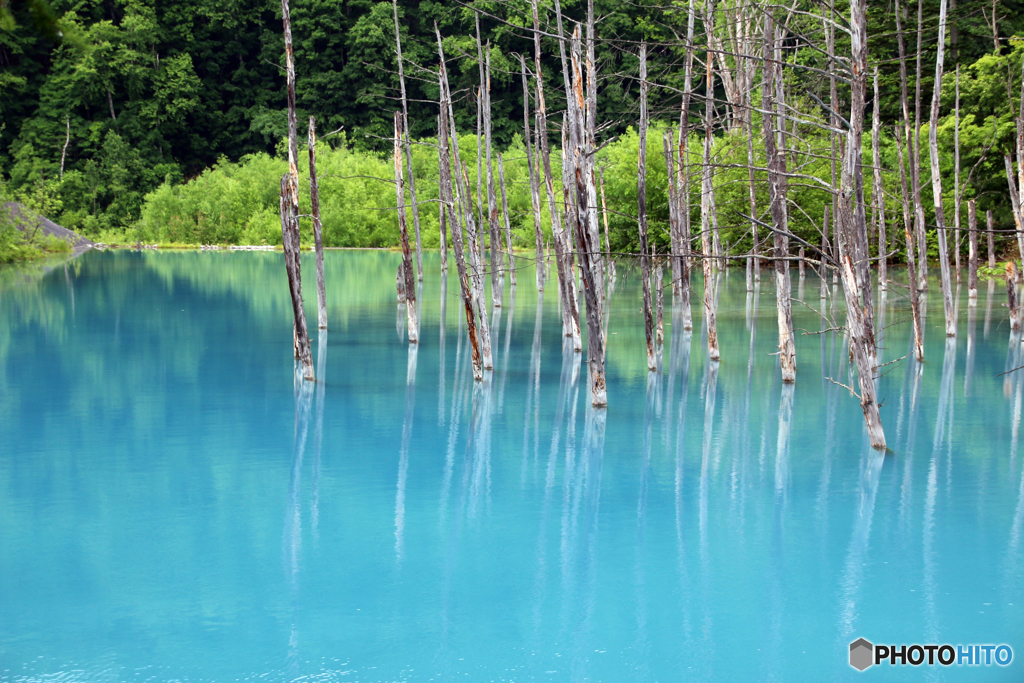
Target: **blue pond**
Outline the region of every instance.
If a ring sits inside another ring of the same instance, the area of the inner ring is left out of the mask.
[[[330,331],[312,340],[320,383],[298,392],[293,381],[291,313],[280,253],[140,253],[93,252],[49,270],[0,271],[0,681],[590,681],[932,679],[1024,680],[1024,470],[1019,445],[1024,371],[999,375],[1023,364],[1020,340],[1009,333],[1003,284],[982,284],[976,308],[960,292],[958,337],[945,340],[937,283],[931,286],[924,365],[904,360],[882,367],[879,394],[890,453],[869,449],[858,402],[844,386],[854,382],[843,336],[821,331],[818,279],[794,280],[798,371],[796,386],[783,386],[777,366],[775,300],[771,279],[749,296],[739,270],[724,278],[718,322],[723,361],[709,365],[698,306],[692,334],[683,334],[667,293],[662,371],[647,374],[637,267],[621,262],[609,313],[608,410],[589,409],[585,362],[564,346],[553,285],[538,299],[532,266],[524,267],[492,322],[495,370],[474,386],[454,272],[443,290],[437,254],[428,254],[420,299],[422,344],[410,350],[393,293],[397,253],[333,252],[326,254]],[[1009,666],[876,666],[861,675],[848,664],[849,643],[860,637],[882,644],[1008,644],[1016,654]],[[899,288],[879,302],[881,363],[895,362],[910,351],[909,307]],[[308,319],[316,325],[312,259],[304,261]]]

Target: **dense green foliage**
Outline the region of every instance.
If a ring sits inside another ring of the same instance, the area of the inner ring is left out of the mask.
[[[283,45],[279,2],[101,0],[11,0],[0,20],[0,173],[16,198],[31,199],[59,223],[98,238],[118,235],[178,242],[278,242],[277,181],[282,169],[280,141],[286,130],[282,61]],[[395,244],[393,188],[385,182],[351,176],[393,177],[385,156],[397,89],[391,2],[297,0],[292,2],[300,120],[315,114],[324,132],[344,126],[347,136],[331,138],[322,155],[325,223],[328,244],[352,246]],[[622,3],[599,0],[598,57],[601,132],[614,246],[626,250],[634,240],[635,175],[636,65],[636,42],[651,42],[651,77],[653,115],[666,126],[677,117],[686,4]],[[1011,145],[1022,50],[1006,38],[1024,31],[1024,2],[1001,1],[998,28],[1003,47],[994,55],[988,1],[966,0],[952,10],[942,113],[953,110],[953,65],[962,64],[962,136],[964,177],[989,147],[965,194],[978,197],[980,209],[994,208],[1000,226],[1011,226],[1001,154]],[[437,68],[434,21],[446,38],[459,130],[471,134],[476,124],[473,91],[478,75],[472,11],[429,0],[399,1],[413,137],[429,141],[435,130],[437,88],[431,76],[411,65]],[[532,54],[529,2],[479,2],[482,35],[490,44],[495,140],[507,157],[514,221],[520,225],[522,246],[530,245],[529,202],[521,141],[522,97],[516,53]],[[807,92],[828,99],[824,55],[815,42],[821,35],[820,21],[800,14],[793,20],[790,62],[814,68],[784,70],[794,107],[822,114]],[[881,108],[887,139],[899,119],[895,25],[891,4],[871,8],[869,51],[882,72]],[[729,242],[743,241],[744,171],[723,166],[715,178]],[[938,0],[926,0],[921,74],[923,119],[930,97]],[[545,79],[553,125],[559,120],[561,76],[556,42],[545,38]],[[421,145],[415,154],[421,201],[437,198],[435,150]],[[652,138],[649,172],[653,211],[664,211],[664,170],[659,135]],[[716,153],[733,155],[725,163],[746,164],[745,142],[734,132],[716,131]],[[824,195],[794,183],[793,202],[817,220]],[[424,243],[436,242],[436,204],[423,205]],[[940,130],[944,164],[952,166],[952,122],[947,115]],[[828,169],[808,156],[799,162],[803,171],[828,179]],[[587,4],[579,0],[562,3],[568,20],[581,19]],[[810,128],[798,132],[820,150],[828,146]],[[896,156],[886,143],[889,183]],[[470,140],[462,151],[471,160],[477,147]],[[702,90],[698,87],[694,120],[700,115]],[[841,32],[836,52],[849,51]],[[817,46],[801,48],[800,33]],[[541,6],[545,25],[551,13]]]
[[[288,165],[284,159],[261,153],[234,163],[224,160],[186,184],[165,183],[148,196],[137,231],[139,240],[177,243],[281,244],[277,186]],[[326,246],[379,247],[396,244],[395,200],[391,161],[368,152],[353,151],[343,144],[333,149],[323,142],[317,150],[324,239]],[[610,238],[614,251],[638,251],[636,161],[640,139],[632,127],[598,153],[604,174]],[[749,191],[746,137],[737,131],[714,137],[712,157],[719,166],[714,178],[722,239],[738,251],[750,250]],[[830,164],[822,156],[829,148],[828,136],[812,131],[803,139],[810,146],[796,171],[821,181],[789,182],[791,204],[800,208],[791,215],[791,230],[813,244],[819,244],[818,227],[830,195],[823,190],[830,178]],[[525,150],[518,135],[503,154],[510,218],[516,245],[529,249],[535,243]],[[662,254],[669,249],[666,162],[659,143],[666,128],[659,126],[649,130],[647,165],[649,223],[653,245]],[[439,174],[433,139],[413,147],[422,237],[425,247],[438,247],[437,179]],[[692,226],[699,226],[699,176],[703,139],[698,133],[691,135],[688,154]],[[467,135],[459,140],[468,168],[476,168],[476,137]],[[896,165],[896,146],[888,135],[881,146],[884,165]],[[758,185],[757,200],[762,220],[768,205],[767,186]],[[545,241],[551,237],[550,220],[546,198],[542,202],[542,222]],[[898,194],[898,179],[890,173],[885,179],[889,196]],[[303,242],[312,242],[310,221],[302,221]],[[945,210],[953,211],[952,186],[946,187]],[[308,190],[300,194],[301,212],[309,213]],[[896,215],[889,214],[889,241],[893,241]],[[755,148],[755,165],[764,166],[763,150]],[[556,149],[552,173],[560,179],[560,164]],[[922,160],[925,183],[929,182],[926,155]],[[302,188],[308,188],[308,173],[301,173]],[[555,181],[556,196],[562,197],[561,182]],[[870,159],[870,144],[866,140],[865,159]],[[768,237],[765,230],[759,231],[762,241]]]

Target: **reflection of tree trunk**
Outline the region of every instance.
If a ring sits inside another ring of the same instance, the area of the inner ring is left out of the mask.
[[[1010,471],[1014,472],[1019,445],[1019,440],[1022,406],[1022,392],[1024,392],[1024,377],[1019,369],[1015,372],[1011,371],[1021,366],[1022,356],[1021,333],[1011,333],[1010,342],[1010,354],[1014,359],[1007,364],[1011,372],[1007,375],[1013,388],[1011,403],[1011,436]]]
[[[977,276],[979,250],[977,214],[975,201],[973,198],[968,201],[968,220],[969,242],[968,275],[968,287],[969,307],[975,307],[977,303],[978,274]]]
[[[701,564],[702,601],[703,605],[703,627],[705,634],[710,634],[714,613],[711,608],[710,585],[711,574],[708,526],[708,510],[711,469],[711,452],[719,365],[719,361],[708,362],[705,396],[701,462],[698,498],[699,556]]]
[[[533,427],[533,458],[535,463],[539,453],[539,442],[540,434],[539,427],[540,401],[541,335],[543,316],[543,295],[538,295],[536,307],[534,331],[529,370],[525,410],[523,446],[522,481],[525,481],[531,441],[530,437],[531,423]]]
[[[319,481],[321,458],[324,411],[328,333],[326,329],[320,329],[318,337],[318,350],[317,373],[319,379],[316,389],[316,422],[314,436],[314,455],[311,512],[311,526],[314,534],[317,534],[319,515]]]
[[[501,375],[499,384],[497,408],[497,413],[501,413],[503,409],[503,400],[508,370],[512,329],[515,305],[516,286],[513,286],[510,290],[510,304],[508,308],[509,314],[505,334],[505,342],[502,363]]]
[[[966,350],[966,366],[964,382],[964,393],[965,397],[970,397],[971,384],[973,373],[974,361],[976,350],[976,328],[977,310],[976,305],[970,305],[968,309],[967,352]]]
[[[992,306],[995,288],[995,283],[994,279],[988,281],[985,317],[984,338],[987,339],[989,334],[991,318]]]
[[[822,549],[827,546],[825,537],[828,527],[828,508],[831,479],[832,460],[836,450],[835,424],[836,420],[837,394],[839,387],[827,381],[827,377],[831,374],[831,358],[826,365],[825,336],[825,318],[821,317],[821,354],[823,389],[826,395],[825,417],[825,433],[822,471],[819,480],[818,492],[816,502],[816,509],[818,516],[818,523],[821,535],[820,542]],[[834,349],[836,336],[833,332],[827,335],[832,341],[832,348]]]
[[[907,382],[910,382],[910,390],[904,389],[903,395],[909,395],[910,404],[907,422],[907,435],[904,448],[905,457],[903,477],[901,485],[900,528],[905,533],[910,522],[910,514],[913,490],[912,486],[913,460],[915,450],[919,403],[919,392],[921,379],[923,372],[923,365],[919,363],[907,365]]]
[[[683,506],[684,502],[683,489],[686,418],[688,398],[688,382],[690,370],[690,357],[692,337],[692,332],[680,329],[677,336],[677,329],[673,322],[673,365],[678,364],[681,374],[680,378],[681,390],[675,437],[675,466],[674,489],[676,535],[677,551],[682,595],[686,596],[689,592],[689,580],[686,570],[683,523],[684,519]],[[689,610],[684,607],[684,630],[689,636]],[[674,360],[678,354],[678,361]]]
[[[840,585],[840,631],[843,639],[850,639],[856,630],[857,607],[866,563],[865,557],[869,549],[869,542],[876,496],[882,467],[884,460],[884,452],[871,448],[863,448],[861,454],[858,504],[852,533]]]
[[[955,374],[956,340],[951,337],[946,339],[945,353],[940,391],[938,414],[936,422],[932,454],[927,483],[924,517],[922,526],[923,536],[923,575],[922,579],[925,608],[926,637],[929,642],[938,642],[938,618],[936,604],[936,567],[934,545],[935,523],[935,508],[937,493],[937,482],[940,452],[947,424],[951,425],[953,408],[953,386]]]
[[[636,591],[636,631],[637,641],[635,646],[642,668],[650,658],[650,647],[648,635],[648,625],[646,579],[646,514],[652,442],[652,423],[654,418],[657,387],[660,377],[658,373],[648,371],[647,380],[644,420],[644,428],[639,483],[634,571],[634,587]],[[641,669],[639,678],[646,679],[648,671]]]
[[[289,646],[289,661],[294,665],[297,661],[297,622],[299,579],[301,556],[302,528],[301,521],[301,479],[303,459],[306,444],[313,391],[312,384],[302,379],[300,367],[295,367],[295,420],[293,434],[293,447],[283,542],[283,551],[285,568],[291,600],[291,634]]]
[[[457,338],[455,373],[453,380],[451,409],[446,454],[445,467],[442,482],[439,510],[442,526],[446,519],[447,509],[454,464],[455,447],[457,443],[462,411],[463,398],[467,391],[466,385],[467,381],[463,353],[463,338],[460,316]]]
[[[446,305],[447,283],[447,274],[442,272],[440,287],[439,358],[439,385],[438,408],[438,426],[443,428],[444,422],[445,392],[446,386]],[[445,207],[442,203],[442,212]]]
[[[405,402],[405,409],[399,458],[399,466],[396,490],[395,517],[395,540],[396,563],[400,566],[404,558],[405,495],[411,435],[415,402],[415,378],[419,345],[411,342],[408,349],[407,380]]]

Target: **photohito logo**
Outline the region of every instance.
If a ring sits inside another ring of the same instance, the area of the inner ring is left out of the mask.
[[[1003,644],[964,645],[936,644],[922,645],[918,644],[906,645],[874,645],[862,637],[850,643],[849,650],[849,664],[860,672],[872,666],[887,663],[891,666],[900,665],[943,665],[989,666],[993,664],[1000,666],[1007,666],[1012,662],[1013,652],[1010,646]]]

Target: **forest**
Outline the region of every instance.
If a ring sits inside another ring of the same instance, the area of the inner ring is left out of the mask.
[[[287,135],[280,4],[273,2],[93,0],[6,0],[0,15],[0,196],[22,202],[65,226],[100,241],[199,244],[281,244],[276,182],[287,166],[284,141]],[[400,105],[392,2],[331,2],[299,1],[292,8],[298,119],[314,116],[322,133],[321,152],[324,241],[327,246],[391,246],[399,244],[389,159],[392,114]],[[449,56],[454,115],[468,166],[477,166],[478,32],[492,68],[490,117],[495,148],[505,154],[512,226],[519,247],[532,245],[519,55],[533,68],[531,4],[523,0],[449,4],[426,1],[397,3],[408,88],[408,117],[420,194],[424,246],[438,246],[437,186],[437,24]],[[652,143],[646,152],[653,248],[667,251],[669,211],[660,133],[678,123],[689,3],[597,3],[597,158],[606,182],[611,248],[636,253],[636,162],[639,106],[638,45],[646,42]],[[975,198],[980,215],[992,210],[998,250],[1016,246],[1003,155],[1015,151],[1015,124],[1024,42],[1024,2],[950,1],[937,142],[944,174],[954,175],[954,131],[959,130],[960,203]],[[757,4],[738,0],[697,4],[690,153],[699,161],[703,143],[698,126],[710,105],[717,201],[725,247],[740,254],[751,248],[746,194],[747,138],[761,139],[761,117],[743,117],[744,106],[761,101],[758,62],[738,57]],[[901,18],[910,83],[910,114],[917,126],[920,186],[929,188],[928,131],[939,0],[872,4],[868,9],[868,119],[879,108],[882,180],[892,216],[900,194],[895,133],[901,125],[897,18]],[[848,22],[848,2],[831,6],[802,0],[789,9],[782,46],[782,77],[789,107],[808,118],[826,116],[831,92],[823,12]],[[551,8],[542,2],[543,67],[557,187],[560,143],[554,122],[566,105]],[[801,173],[834,183],[827,131],[792,117],[793,154]],[[793,233],[812,239],[829,196],[811,183],[789,183]],[[585,18],[587,3],[569,0],[560,7],[568,26]],[[834,94],[840,112],[849,109],[849,84],[840,77]],[[709,92],[701,68],[710,53],[720,75]],[[832,31],[834,55],[849,54],[849,33]],[[929,252],[935,257],[934,210],[926,199]],[[954,210],[954,182],[942,185],[948,214]],[[759,206],[767,209],[768,184],[759,180]],[[701,183],[693,182],[691,209],[697,215]],[[754,144],[754,165],[765,166],[763,145]],[[869,82],[878,68],[877,101]],[[550,217],[542,206],[546,234],[550,235]],[[867,135],[864,159],[871,159]]]

